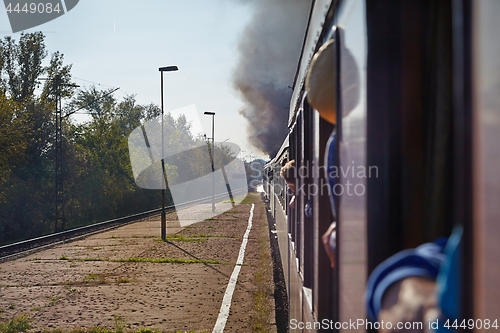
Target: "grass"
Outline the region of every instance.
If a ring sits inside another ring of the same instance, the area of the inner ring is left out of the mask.
[[[86,276],[85,276],[84,280],[87,282],[98,282],[99,284],[103,284],[107,283],[106,278],[104,275],[98,274],[90,274]]]
[[[64,255],[60,257],[59,260],[70,261],[70,262],[77,261],[84,262],[89,261],[103,261],[103,259],[101,258],[87,257],[82,259],[78,258],[70,258]],[[71,264],[70,267],[75,267],[75,265]]]
[[[13,333],[26,332],[33,327],[30,324],[31,321],[29,316],[22,314],[21,316],[15,317],[6,323],[0,323],[0,333]]]
[[[124,277],[120,277],[117,282],[120,283],[130,283],[135,282],[131,279],[129,279]]]
[[[150,328],[142,328],[134,330],[125,330],[126,322],[124,316],[114,315],[114,328],[107,328],[99,326],[88,328],[73,328],[68,330],[64,330],[59,328],[49,329],[45,329],[40,332],[45,333],[161,333],[161,331]],[[21,333],[28,332],[28,330],[32,329],[30,317],[24,314],[16,317],[5,323],[0,323],[0,333]],[[191,331],[177,331],[174,333],[208,333],[208,331],[198,332],[200,331],[189,330]]]
[[[198,235],[200,236],[194,235],[196,236],[186,237],[181,235],[173,234],[175,235],[171,235],[167,236],[167,241],[186,242],[204,242],[206,241],[208,236],[204,235]]]
[[[35,307],[30,310],[34,311],[41,311],[41,308],[39,307]]]
[[[229,211],[224,212],[224,214],[239,214],[242,212],[234,211],[231,210]],[[218,220],[218,218],[214,218],[214,220]]]
[[[67,289],[70,294],[76,293],[80,293],[81,291],[79,289],[72,287],[68,286],[70,285],[65,285],[64,288]]]
[[[186,242],[204,242],[209,238],[238,238],[240,237],[232,236],[213,235],[203,234],[197,234],[189,236],[185,236],[176,234],[174,235],[167,236],[167,240],[169,241]],[[161,238],[158,238],[158,241],[162,241]]]
[[[61,285],[62,285],[66,287],[68,286],[75,285],[76,283],[75,281],[71,281],[67,280],[68,281],[64,281],[56,284]]]
[[[271,257],[268,231],[266,227],[261,228],[258,238],[258,254],[259,260],[254,275],[254,281],[256,288],[253,294],[253,305],[254,315],[251,320],[252,330],[254,332],[271,332],[271,317],[273,312],[272,301],[270,297],[273,293],[273,280],[272,261]],[[260,223],[265,223],[265,220],[261,219]]]
[[[50,303],[49,302],[48,306],[50,306],[50,307],[55,305],[60,299],[62,297],[58,296],[53,296],[52,298],[51,296]]]
[[[99,326],[96,326],[88,328],[73,328],[68,330],[64,330],[59,328],[50,329],[45,329],[40,332],[45,333],[162,333],[162,331],[151,328],[141,328],[134,330],[127,330],[126,328],[127,324],[125,318],[119,315],[113,315],[114,319],[114,328],[107,328]],[[25,332],[32,327],[31,326],[23,330],[15,330],[3,331],[0,325],[0,333],[16,333]],[[192,330],[188,331],[175,331],[175,333],[208,333],[208,331],[197,331]],[[25,316],[23,318],[29,325],[29,317]]]
[[[85,258],[81,260],[85,262],[90,261],[103,261],[103,259],[99,258]]]
[[[49,330],[42,330],[42,333],[162,333],[161,331],[149,328],[142,328],[135,330],[126,330],[122,326],[117,327],[115,322],[115,328],[107,328],[98,326],[89,328],[75,328],[68,330],[63,330],[58,328]],[[178,331],[175,333],[197,333],[194,331]]]
[[[162,258],[153,258],[133,257],[129,257],[131,258],[126,258],[114,260],[112,261],[119,262],[142,263],[146,262],[149,263],[165,263],[188,264],[194,264],[198,263],[207,264],[222,264],[220,265],[228,264],[227,262],[223,262],[216,260],[193,259],[173,258],[166,257]]]
[[[118,333],[123,333],[126,325],[126,322],[124,317],[119,315],[113,315],[115,324],[115,332]]]
[[[243,201],[246,197],[241,196],[243,195],[240,195],[233,197],[235,203],[238,202]],[[233,202],[229,199],[225,199],[227,200],[223,200],[222,203],[231,203]]]
[[[107,328],[100,327],[98,326],[99,327],[83,328],[75,328],[68,330],[63,330],[59,328],[51,329],[50,330],[46,329],[45,329],[40,332],[45,333],[117,333],[115,330]]]

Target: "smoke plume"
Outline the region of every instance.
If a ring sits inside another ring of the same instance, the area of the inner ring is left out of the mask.
[[[239,112],[249,121],[248,134],[250,142],[255,146],[271,156],[276,154],[287,133],[288,110],[292,91],[287,87],[292,85],[304,38],[311,5],[311,1],[303,0],[256,0],[251,2],[255,7],[254,15],[242,34],[239,45],[240,57],[233,78],[233,83],[236,90],[240,92],[246,105]]]

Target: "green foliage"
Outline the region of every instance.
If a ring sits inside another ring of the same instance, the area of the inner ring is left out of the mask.
[[[119,283],[130,283],[134,282],[134,281],[128,278],[122,277],[121,277],[116,281]]]
[[[227,263],[216,260],[191,259],[175,258],[171,258],[167,257],[163,258],[152,258],[134,257],[130,257],[130,258],[114,260],[117,262],[143,263],[164,263],[187,264],[194,264],[198,263],[209,264],[227,264]]]
[[[255,267],[254,280],[253,280],[255,287],[253,294],[253,314],[251,318],[252,328],[252,332],[271,332],[272,330],[271,324],[272,308],[272,300],[270,296],[273,292],[273,282],[272,261],[269,246],[269,237],[267,228],[263,227],[257,237],[258,245],[257,253],[259,258],[257,266]]]
[[[24,153],[27,143],[23,136],[24,129],[23,131],[24,122],[22,118],[18,117],[21,105],[8,99],[3,95],[0,94],[0,188],[4,188],[8,184],[13,172],[11,165],[17,164],[24,157]],[[7,195],[7,191],[0,191],[0,203],[5,202]]]
[[[8,76],[7,81],[3,83],[3,87],[9,94],[14,101],[20,102],[28,98],[32,97],[39,77],[45,72],[42,63],[47,54],[44,42],[44,35],[40,32],[26,34],[21,34],[18,44],[11,36],[5,37],[3,41],[0,41],[0,45],[3,70]]]
[[[47,67],[41,65],[47,55],[43,33],[21,34],[18,43],[9,36],[0,41],[0,77],[7,77],[0,82],[0,147],[0,215],[0,243],[38,235],[50,232],[50,221],[52,212],[54,168],[53,163],[54,103],[43,96],[36,96],[35,91],[39,77],[45,74],[53,75],[60,74],[68,82],[70,66],[62,66],[62,54],[57,53],[52,57],[57,60]],[[49,86],[51,80],[44,83]]]
[[[188,237],[181,235],[176,234],[172,235],[168,235],[167,237],[167,241],[186,242],[204,242],[211,236],[203,235],[197,235],[189,237]]]
[[[135,333],[161,333],[161,331],[149,328],[141,328],[133,331],[129,330],[125,330],[125,326],[124,321],[117,323],[115,322],[115,329],[106,328],[98,326],[99,327],[83,328],[75,328],[67,330],[63,330],[58,328],[50,330],[42,330],[42,333],[122,333],[126,332]],[[195,333],[195,331],[176,331],[182,333]],[[122,318],[121,316],[115,316],[115,321],[117,317]],[[204,331],[199,333],[206,333]]]
[[[72,65],[64,64],[64,55],[58,51],[51,54],[49,65],[44,67],[42,63],[48,55],[43,33],[20,34],[18,42],[9,36],[0,41],[0,245],[54,232],[55,193],[55,147],[54,143],[55,123],[55,97],[57,92],[63,100],[63,114],[79,109],[90,113],[90,120],[84,123],[76,123],[69,117],[65,117],[62,125],[63,133],[62,152],[64,183],[64,205],[67,228],[75,227],[153,209],[159,207],[161,192],[139,188],[135,183],[130,163],[128,144],[128,137],[133,130],[142,124],[161,115],[161,109],[156,104],[138,105],[133,94],[118,101],[108,90],[100,90],[94,87],[77,91],[67,84],[72,83],[71,70]],[[199,150],[195,149],[181,158],[166,164],[170,184],[183,181],[178,170],[190,180],[211,172],[210,164]],[[169,134],[167,144],[173,151],[181,151],[200,144],[199,138],[194,138],[190,131],[190,123],[183,117],[175,119],[167,113],[164,118],[165,127]],[[235,157],[221,147],[216,147],[215,152],[216,163],[224,163]],[[55,75],[60,76],[59,90],[55,90]],[[173,203],[167,190],[167,206]],[[39,84],[43,84],[41,91],[36,89]],[[42,82],[40,76],[49,79]]]
[[[60,296],[53,296],[53,298],[52,296],[48,305],[49,306],[53,306],[60,300]]]
[[[29,316],[23,314],[10,320],[9,322],[5,323],[0,323],[0,333],[13,333],[26,332],[33,327],[30,324],[30,320]]]
[[[126,322],[124,317],[119,315],[113,315],[115,324],[115,332],[118,333],[123,333],[126,325]]]
[[[142,328],[137,330],[133,333],[161,333],[161,331],[156,330],[148,328]]]

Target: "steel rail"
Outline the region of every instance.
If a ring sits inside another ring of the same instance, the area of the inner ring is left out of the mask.
[[[75,228],[64,231],[42,236],[5,245],[0,246],[0,262],[41,250],[50,247],[92,235],[123,226],[130,223],[135,223],[142,219],[161,213],[161,208],[144,212],[109,220]],[[164,208],[169,212],[173,211],[177,208],[184,208],[197,203],[207,202],[211,202],[212,196],[203,198],[166,207]],[[217,199],[224,198],[228,196],[227,192],[215,196]],[[247,189],[243,188],[232,192],[235,193],[240,193]]]

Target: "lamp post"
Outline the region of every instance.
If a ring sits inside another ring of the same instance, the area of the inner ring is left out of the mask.
[[[205,111],[203,115],[207,115],[212,116],[212,148],[210,154],[211,158],[212,170],[212,212],[215,213],[215,209],[214,186],[215,188],[214,179],[215,170],[214,165],[214,120],[215,112]]]
[[[161,124],[162,146],[161,157],[162,171],[164,179],[164,186],[162,189],[162,200],[161,223],[161,237],[163,241],[166,241],[166,235],[167,231],[166,226],[165,200],[167,181],[165,170],[164,157],[164,113],[163,82],[163,72],[177,71],[179,67],[175,66],[168,66],[166,67],[160,67],[159,70],[161,73],[161,111],[162,119]]]

